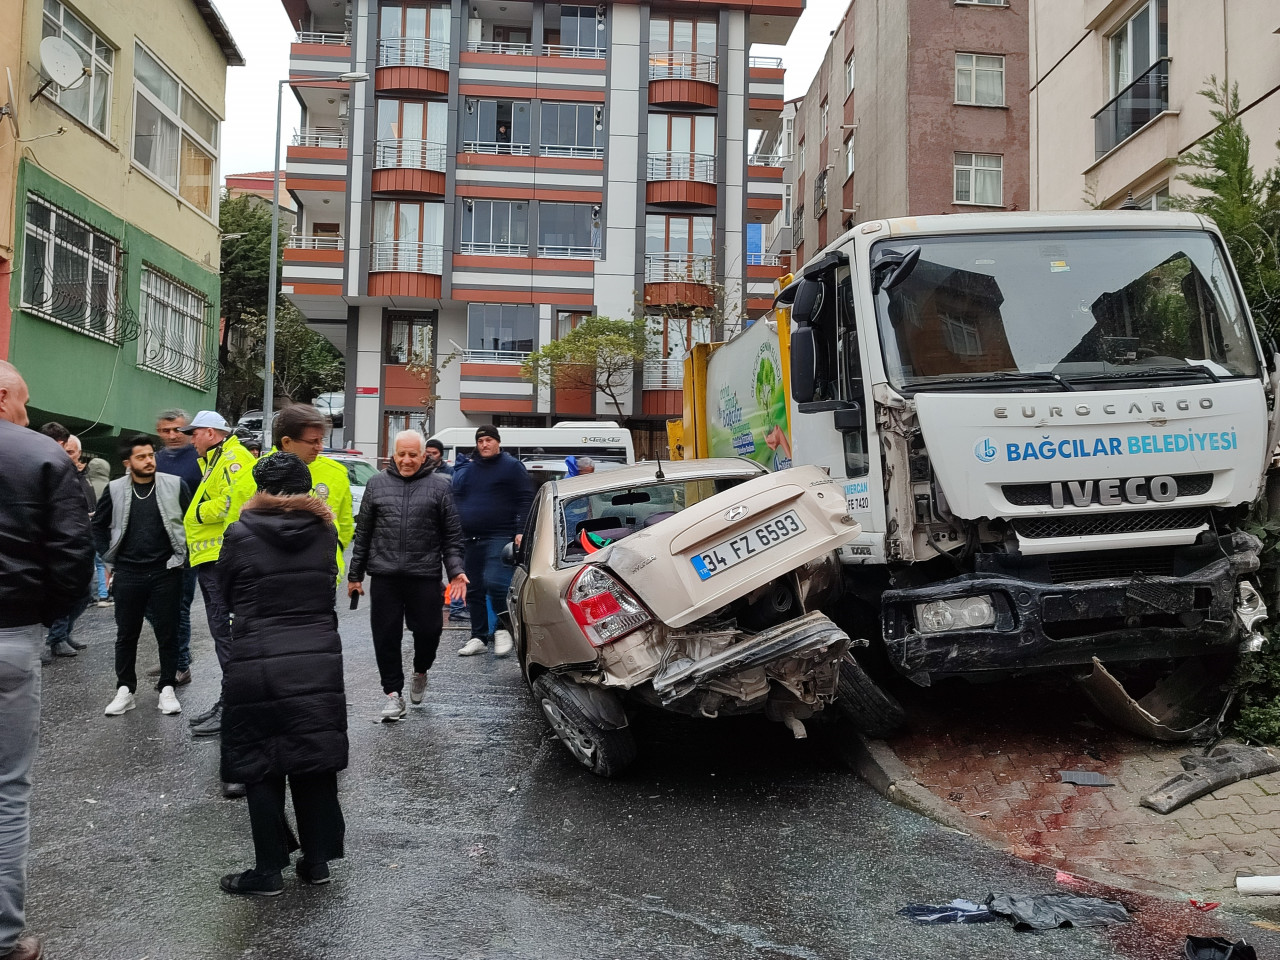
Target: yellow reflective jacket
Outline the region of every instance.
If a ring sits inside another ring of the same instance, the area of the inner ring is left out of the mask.
[[[255,460],[250,453],[233,434],[198,460],[202,473],[202,478],[184,518],[190,565],[194,567],[204,563],[216,561],[219,557],[232,499],[232,490],[240,477],[249,477]]]

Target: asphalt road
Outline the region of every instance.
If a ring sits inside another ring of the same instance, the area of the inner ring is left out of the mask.
[[[752,719],[696,723],[657,716],[640,719],[641,756],[626,780],[604,782],[581,770],[549,735],[510,661],[455,656],[466,634],[447,630],[424,706],[396,725],[376,722],[382,699],[368,636],[367,610],[340,613],[345,643],[352,765],[338,780],[348,827],[346,860],[335,862],[331,886],[305,889],[287,874],[285,895],[270,899],[230,897],[217,887],[220,875],[252,864],[246,807],[218,796],[218,741],[191,739],[185,718],[161,716],[148,689],[140,692],[138,709],[118,719],[102,716],[113,691],[111,610],[91,608],[77,629],[89,650],[45,668],[42,738],[33,811],[28,922],[45,938],[49,958],[183,960],[341,958],[869,958],[1180,957],[1183,930],[1134,924],[1121,933],[1079,929],[1020,934],[1004,923],[926,928],[894,915],[904,903],[984,898],[989,892],[1059,893],[1052,874],[1013,859],[887,803],[837,762],[827,737],[794,742],[781,727]],[[199,712],[216,696],[216,666],[197,600],[194,683],[179,692],[188,713]],[[1255,939],[1243,916],[1217,919]],[[140,665],[155,663],[153,646]]]

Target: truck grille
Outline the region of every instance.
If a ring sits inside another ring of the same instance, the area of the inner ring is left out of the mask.
[[[1100,553],[1057,554],[1048,558],[1049,578],[1055,583],[1070,583],[1100,580],[1129,580],[1137,573],[1148,576],[1174,576],[1174,551],[1167,549],[1141,550]]]
[[[1092,536],[1174,530],[1194,529],[1209,523],[1209,511],[1202,508],[1114,513],[1093,513],[1063,516],[1014,519],[1012,524],[1018,536],[1027,539],[1042,539],[1081,536]]]
[[[1001,486],[1002,493],[1007,501],[1013,506],[1051,506],[1050,483],[1033,483],[1031,484],[1008,484]],[[1213,473],[1200,473],[1173,477],[1177,484],[1178,498],[1204,495],[1209,491],[1213,482]],[[1098,481],[1094,481],[1095,487]]]

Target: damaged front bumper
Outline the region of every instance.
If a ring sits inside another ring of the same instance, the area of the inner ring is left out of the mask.
[[[1042,558],[990,558],[981,571],[925,586],[885,591],[882,600],[882,627],[886,653],[897,670],[923,686],[940,677],[1005,672],[1091,663],[1095,657],[1107,663],[1185,657],[1227,649],[1253,634],[1262,598],[1242,579],[1258,569],[1261,544],[1255,537],[1237,530],[1210,543],[1177,550],[1174,575],[1149,576],[1134,568],[1123,578],[1055,582]],[[994,622],[982,627],[927,632],[917,621],[917,608],[932,601],[987,597]]]

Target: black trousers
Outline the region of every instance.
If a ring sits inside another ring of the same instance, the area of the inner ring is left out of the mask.
[[[221,668],[225,668],[226,651],[231,639],[230,612],[225,600],[217,574],[217,561],[203,563],[195,567],[198,582],[205,605],[208,625],[215,647],[215,652]]]
[[[246,784],[246,797],[256,858],[256,869],[261,872],[278,872],[289,864],[291,851],[301,848],[303,859],[314,864],[344,858],[345,823],[338,799],[336,772],[289,775],[288,780],[299,836],[295,838],[285,814],[286,776],[270,777],[258,782]]]
[[[438,577],[378,575],[372,577],[369,590],[371,606],[371,628],[376,660],[385,694],[402,692],[405,681],[401,648],[404,625],[408,626],[414,638],[413,670],[419,673],[429,670],[435,659],[443,627],[443,599],[442,588]]]
[[[113,579],[114,612],[117,629],[115,648],[116,686],[128,686],[131,693],[137,690],[136,660],[138,644],[144,620],[151,621],[158,645],[161,673],[156,687],[174,686],[177,667],[177,634],[183,588],[183,572],[181,568],[144,571],[117,565]]]

